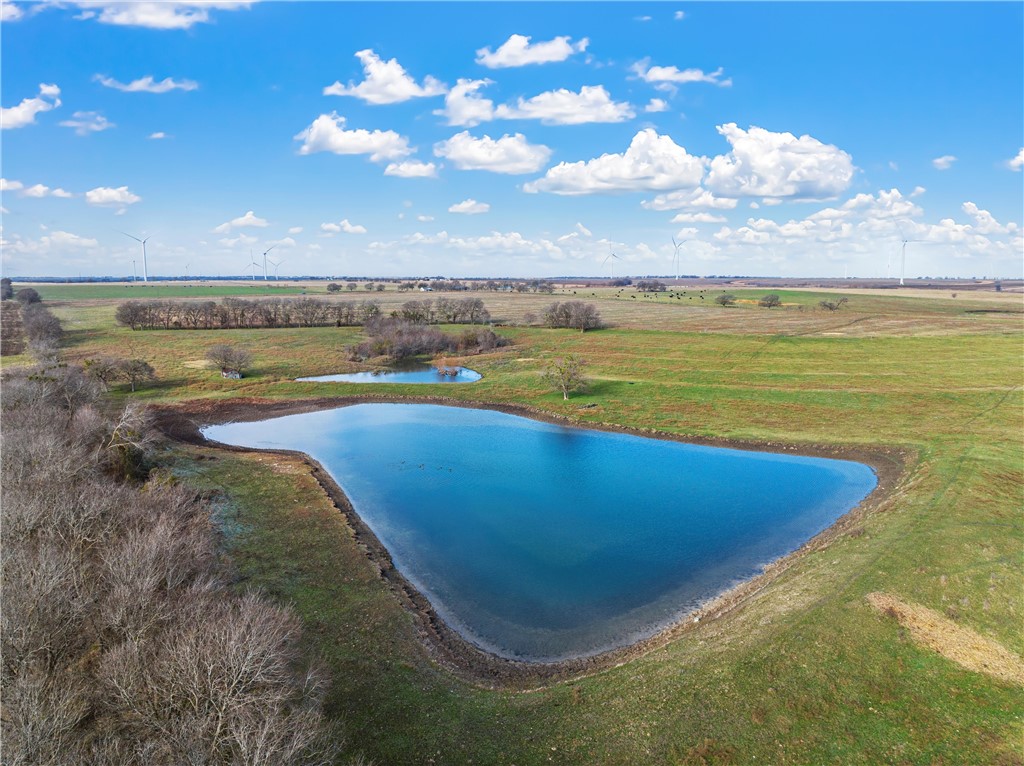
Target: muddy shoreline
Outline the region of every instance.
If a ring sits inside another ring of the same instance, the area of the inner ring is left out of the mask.
[[[261,452],[288,455],[303,462],[354,531],[355,538],[403,606],[415,616],[420,640],[430,657],[467,682],[490,688],[530,688],[585,675],[622,664],[664,645],[709,620],[723,616],[756,595],[798,559],[859,528],[864,516],[882,507],[900,481],[914,455],[906,449],[771,442],[683,436],[642,428],[632,428],[606,423],[592,423],[524,406],[459,400],[446,397],[413,397],[382,394],[315,398],[290,401],[256,398],[193,401],[171,406],[150,407],[157,428],[169,438],[185,443],[239,452]],[[281,450],[254,450],[208,441],[199,430],[205,426],[234,422],[246,422],[370,402],[431,404],[493,410],[561,425],[622,433],[700,445],[859,461],[873,467],[879,483],[864,501],[795,551],[767,565],[762,574],[733,587],[680,618],[675,624],[640,642],[595,656],[552,663],[535,663],[506,659],[483,651],[460,636],[438,616],[429,602],[395,567],[386,548],[361,519],[341,488],[321,465],[305,453]]]

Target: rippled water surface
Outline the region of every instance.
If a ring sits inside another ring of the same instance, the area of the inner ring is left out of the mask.
[[[764,564],[797,548],[865,498],[877,484],[872,469],[856,462],[707,447],[555,425],[493,411],[418,404],[370,404],[206,428],[206,437],[238,446],[300,450],[318,460],[343,488],[360,516],[389,550],[398,569],[430,600],[439,614],[465,638],[499,655],[536,661],[585,656],[647,638],[705,600],[760,572]]]

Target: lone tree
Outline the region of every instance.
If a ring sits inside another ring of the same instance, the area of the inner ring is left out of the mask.
[[[130,385],[131,392],[135,392],[137,386],[145,382],[149,382],[156,379],[156,374],[154,368],[146,361],[142,359],[135,358],[122,360],[119,365],[123,377]]]
[[[31,288],[23,288],[14,293],[14,298],[23,305],[28,305],[33,303],[37,303],[41,301],[41,297],[35,289]]]
[[[341,285],[336,283],[332,282],[327,284],[326,289],[328,293],[336,293],[341,291]]]
[[[575,355],[570,354],[564,357],[556,358],[547,365],[543,373],[544,380],[563,393],[563,399],[568,401],[570,392],[582,390],[586,388],[589,382],[583,371],[586,364],[584,360]]]
[[[727,307],[735,305],[736,301],[736,297],[733,294],[723,293],[715,298],[715,302],[719,305]]]
[[[252,364],[252,356],[249,350],[225,344],[217,344],[209,348],[206,353],[206,359],[220,369],[224,377],[234,376],[241,377],[245,370]]]
[[[766,295],[759,300],[759,306],[771,309],[770,308],[781,306],[782,302],[780,298],[777,294],[771,293]]]
[[[832,312],[839,310],[842,306],[848,302],[847,298],[844,297],[834,301],[823,300],[818,303],[819,307],[825,310]],[[957,296],[954,292],[953,297]]]

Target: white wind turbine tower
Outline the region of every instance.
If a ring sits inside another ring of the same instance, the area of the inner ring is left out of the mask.
[[[682,246],[687,243],[690,239],[684,239],[679,242],[678,243],[673,235],[672,240],[674,248],[674,254],[673,258],[676,276],[677,284],[680,278],[679,273],[679,252]]]
[[[614,252],[612,248],[611,243],[609,243],[609,253],[602,262],[602,269],[607,264],[610,259],[614,259],[620,261],[622,260]]]
[[[267,255],[270,251],[274,249],[277,245],[276,244],[265,250],[263,254],[263,267],[264,281],[268,281],[267,266],[267,261],[268,263]]]
[[[899,231],[902,244],[901,249],[901,265],[899,285],[904,286],[906,251],[907,243],[923,241],[918,239],[907,239],[903,233],[902,229],[897,222],[897,227]]]
[[[256,271],[259,265],[254,259],[252,255],[252,251],[250,248],[250,255],[249,262],[246,266],[246,268],[251,268],[251,276],[253,282],[257,278],[255,277]]]
[[[279,262],[275,262],[268,259],[270,263],[274,266],[275,276],[275,281],[279,281],[278,271],[279,267],[286,261],[283,260]]]
[[[121,233],[142,244],[144,273],[143,274],[143,281],[148,283],[148,265],[146,251],[146,243],[151,236],[144,239],[141,239],[125,232],[121,232]]]

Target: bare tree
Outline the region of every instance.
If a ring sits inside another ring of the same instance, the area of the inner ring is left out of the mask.
[[[727,307],[735,305],[736,301],[736,297],[734,295],[727,293],[719,294],[715,299],[715,303],[722,306]]]
[[[830,312],[838,311],[842,306],[848,303],[848,298],[843,297],[837,300],[823,300],[818,303],[819,307]],[[954,297],[957,294],[953,293]]]
[[[782,305],[781,298],[776,294],[770,293],[759,299],[759,306],[767,308],[774,308]]]
[[[586,364],[584,360],[575,355],[570,354],[553,360],[546,366],[542,374],[546,382],[563,393],[563,399],[568,401],[570,392],[585,389],[589,382],[583,371]]]
[[[209,348],[206,353],[206,358],[221,370],[222,374],[236,373],[240,377],[252,362],[252,355],[248,350],[238,347],[225,344],[217,344]]]

